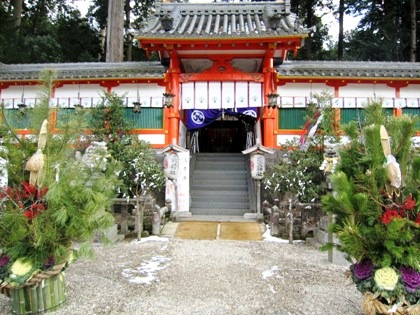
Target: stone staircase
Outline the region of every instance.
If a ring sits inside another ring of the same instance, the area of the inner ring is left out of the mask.
[[[192,202],[190,210],[193,215],[203,215],[210,216],[214,215],[233,216],[241,216],[250,211],[250,203],[248,190],[247,171],[247,161],[245,156],[240,153],[199,153],[196,157],[195,166],[192,172],[191,190],[190,194]]]

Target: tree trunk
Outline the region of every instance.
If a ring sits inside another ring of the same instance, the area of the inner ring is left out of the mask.
[[[143,224],[144,218],[143,220],[144,211],[143,207],[140,207],[140,194],[138,190],[136,193],[136,220],[137,238],[139,240],[141,240],[141,236],[143,232]]]
[[[13,30],[15,34],[16,37],[18,37],[20,33],[21,21],[22,12],[23,4],[23,0],[13,0]]]
[[[130,2],[131,1],[127,0],[125,2],[124,10],[125,14],[125,24],[126,44],[126,52],[125,50],[126,61],[132,61],[132,40],[133,38],[129,31],[131,27],[130,19],[131,13],[131,9]]]
[[[416,62],[417,56],[416,34],[416,0],[411,0],[410,3],[411,14],[410,18],[411,22],[411,38],[410,57],[410,62]]]
[[[305,4],[306,8],[306,25],[307,27],[311,27],[313,26],[314,6],[314,1],[312,0],[306,0]],[[311,36],[310,36],[305,39],[305,44],[304,46],[306,58],[307,60],[311,60],[312,58],[312,41]]]
[[[343,60],[344,50],[344,25],[343,27],[344,19],[344,0],[340,0],[339,3],[339,25],[338,44],[338,50],[337,54],[338,56],[338,60]]]
[[[123,44],[124,36],[123,32],[124,26],[124,1],[118,0],[109,0],[108,12],[107,33],[106,62],[119,62],[123,61]]]
[[[288,214],[289,222],[289,244],[293,244],[293,223],[294,219],[293,217],[292,202],[292,198],[290,198],[289,201],[289,210]]]

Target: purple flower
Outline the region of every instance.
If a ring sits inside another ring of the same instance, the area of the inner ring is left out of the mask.
[[[353,273],[354,277],[358,280],[363,280],[372,277],[373,273],[373,265],[371,260],[367,259],[366,259],[362,261],[353,265]]]
[[[55,264],[55,257],[53,256],[49,256],[48,260],[47,261],[44,266],[44,269],[48,269],[54,266]]]
[[[0,267],[4,267],[5,266],[9,263],[10,259],[8,256],[4,255],[5,256],[1,256],[0,261]]]
[[[407,291],[412,293],[416,291],[420,286],[420,272],[417,271],[410,267],[407,267],[401,266],[400,269],[402,279],[404,284]]]

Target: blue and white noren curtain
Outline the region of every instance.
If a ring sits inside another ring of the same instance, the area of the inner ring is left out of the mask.
[[[252,117],[257,118],[257,107],[248,108],[237,108],[236,110],[228,109],[209,109],[205,110],[197,109],[191,109],[187,110],[187,120],[186,118],[187,125],[187,129],[190,130],[198,129],[204,127],[218,119],[223,113],[228,115],[235,116],[247,115]]]

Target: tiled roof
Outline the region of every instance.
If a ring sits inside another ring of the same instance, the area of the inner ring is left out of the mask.
[[[277,72],[280,77],[346,77],[369,78],[400,78],[415,79],[420,78],[420,63],[398,62],[365,62],[351,61],[347,62],[343,61],[287,61],[276,68]]]
[[[300,23],[295,14],[290,12],[290,7],[289,0],[275,2],[248,2],[226,3],[164,3],[158,2],[156,6],[156,10],[153,16],[149,18],[146,26],[137,34],[139,38],[159,38],[172,39],[170,38],[201,39],[240,38],[257,38],[287,36],[298,36],[306,35],[310,30],[303,27]]]
[[[9,80],[38,80],[41,70],[50,69],[54,69],[57,73],[57,79],[61,80],[72,79],[95,79],[118,78],[162,78],[166,70],[159,62],[132,62],[110,63],[97,63],[67,63],[45,64],[20,64],[12,65],[0,64],[0,80],[6,81]]]
[[[47,64],[26,64],[10,65],[0,64],[0,81],[27,80],[37,80],[41,71],[45,69],[55,69],[57,72],[58,79],[66,80],[77,79],[82,79],[131,78],[135,79],[148,78],[162,78],[166,70],[159,62],[122,62],[120,63],[69,63]],[[286,61],[275,69],[280,77],[337,77],[350,78],[395,78],[420,79],[420,63],[398,62],[368,62],[314,61]]]

